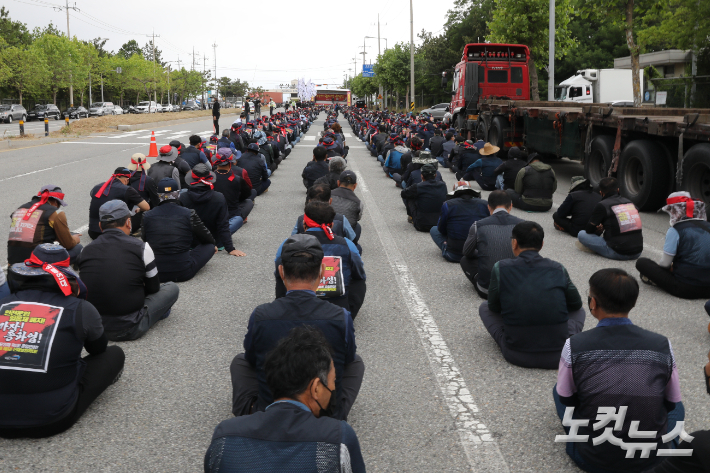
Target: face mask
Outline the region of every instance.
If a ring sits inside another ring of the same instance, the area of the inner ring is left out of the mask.
[[[334,400],[335,398],[334,391],[329,389],[326,384],[321,381],[321,383],[331,394],[330,398],[330,402],[328,404],[327,408],[323,408],[317,399],[314,399],[319,407],[320,411],[318,417],[331,416],[334,411]]]

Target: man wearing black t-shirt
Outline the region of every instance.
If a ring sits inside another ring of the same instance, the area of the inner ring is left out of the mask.
[[[228,148],[220,148],[217,153],[216,160],[212,163],[216,166],[215,171],[214,191],[222,193],[226,200],[228,211],[230,233],[233,234],[241,227],[254,206],[253,200],[251,200],[252,192],[250,184],[243,178],[244,174],[242,168],[232,164],[232,151]]]
[[[91,197],[88,234],[94,240],[101,235],[101,229],[99,223],[99,208],[106,202],[117,199],[125,202],[128,208],[132,209],[137,205],[141,211],[146,211],[150,210],[150,206],[140,195],[138,191],[128,185],[131,175],[131,171],[124,167],[118,167],[105,183],[95,185],[90,194]]]

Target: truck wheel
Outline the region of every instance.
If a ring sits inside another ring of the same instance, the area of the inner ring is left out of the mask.
[[[479,135],[482,135],[484,141],[488,141],[488,130],[486,126],[485,121],[481,120],[479,120],[476,127],[476,135],[473,140],[474,142],[477,141]]]
[[[624,149],[621,155],[618,170],[618,178],[621,194],[631,200],[639,210],[657,210],[664,205],[667,195],[667,186],[668,166],[665,160],[663,150],[654,142],[647,140],[636,140],[630,142]]]
[[[607,176],[608,170],[611,164],[614,141],[613,137],[605,135],[599,135],[591,142],[591,151],[584,164],[584,174],[594,188],[598,187],[600,180]]]
[[[505,135],[510,128],[507,120],[499,115],[493,118],[488,134],[488,140],[491,144],[500,148],[499,157],[505,157],[506,152],[504,150]]]
[[[710,144],[704,143],[693,145],[685,154],[683,165],[683,178],[681,188],[685,191],[689,192],[693,198],[702,199],[706,204],[710,204]]]

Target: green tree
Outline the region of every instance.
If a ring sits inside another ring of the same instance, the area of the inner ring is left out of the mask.
[[[65,36],[58,36],[51,34],[43,34],[33,44],[41,50],[45,59],[49,73],[49,77],[47,82],[47,86],[52,95],[55,106],[57,102],[57,94],[60,89],[68,88],[73,74],[76,72],[77,60],[72,58],[78,57],[76,45]]]
[[[8,79],[5,83],[9,85],[11,89],[17,92],[20,104],[22,104],[24,94],[27,93],[35,95],[41,90],[43,84],[47,79],[49,74],[46,62],[41,50],[35,47],[31,47],[27,49],[22,49],[18,47],[7,47],[2,52],[2,59],[6,66],[10,69],[11,73]]]
[[[30,33],[25,24],[18,21],[12,21],[9,16],[9,12],[4,6],[0,8],[0,38],[4,39],[8,46],[28,46],[31,44],[32,40]]]
[[[378,82],[388,89],[396,92],[398,103],[400,93],[405,94],[408,98],[410,79],[410,55],[408,43],[396,43],[394,47],[387,50],[379,57],[373,68]],[[357,77],[351,81],[351,88],[355,92]]]
[[[144,47],[142,51],[143,56],[147,60],[153,62],[153,42],[151,39]],[[166,66],[162,61],[162,51],[155,46],[155,59],[156,63],[162,66]]]
[[[549,0],[496,0],[496,7],[493,12],[493,19],[488,25],[490,29],[489,41],[496,43],[517,43],[526,45],[530,48],[531,56],[529,67],[532,100],[540,100],[538,78],[538,62],[544,64],[548,57],[549,43]],[[571,18],[575,13],[570,0],[556,0],[555,27],[555,58],[562,58],[576,44],[568,26]]]
[[[126,59],[128,59],[132,56],[136,54],[143,56],[143,52],[136,41],[132,39],[122,45],[120,49],[118,50],[117,54],[122,56]]]

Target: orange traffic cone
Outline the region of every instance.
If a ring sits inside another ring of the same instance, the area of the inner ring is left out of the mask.
[[[154,131],[152,131],[151,141],[149,151],[149,155],[148,153],[147,157],[159,157],[158,152],[157,145],[154,133]]]

